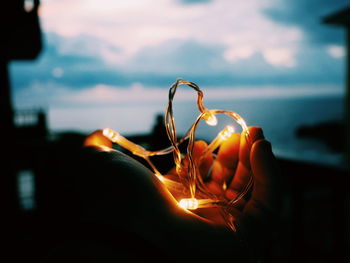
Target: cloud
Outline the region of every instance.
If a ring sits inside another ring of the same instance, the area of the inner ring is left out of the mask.
[[[45,36],[45,43],[44,48],[39,58],[35,62],[21,61],[11,63],[12,82],[15,89],[22,89],[30,85],[35,82],[49,82],[56,81],[62,85],[74,88],[82,88],[104,82],[107,84],[113,83],[113,84],[124,81],[125,79],[118,70],[116,66],[110,67],[107,62],[101,58],[100,52],[90,52],[84,51],[84,48],[90,49],[89,45],[96,47],[103,45],[103,41],[93,38],[87,38],[91,41],[86,41],[87,37],[83,36],[69,38],[63,37],[53,33],[47,33]]]
[[[134,83],[128,87],[119,87],[99,84],[91,88],[78,91],[65,99],[65,101],[73,103],[90,105],[95,104],[109,104],[134,103],[145,102],[164,101],[164,98],[167,98],[167,90],[159,88],[157,89],[145,89],[142,84],[138,83]]]
[[[327,47],[327,52],[333,57],[337,59],[342,58],[344,58],[346,55],[345,47],[344,46],[336,45],[330,45],[328,46]]]
[[[16,93],[15,99],[16,105],[23,107],[40,106],[45,107],[49,105],[52,108],[81,108],[101,106],[105,107],[127,105],[137,105],[151,103],[155,103],[165,108],[168,96],[168,88],[158,87],[148,87],[144,86],[140,83],[134,83],[128,86],[115,86],[102,84],[98,84],[89,88],[78,90],[74,90],[54,82],[42,83],[38,82]],[[215,88],[208,86],[200,86],[205,95],[205,101],[218,101],[240,99],[279,98],[327,96],[339,96],[343,94],[340,85],[328,84],[321,84],[316,90],[314,85],[286,85],[282,86],[270,85],[256,86],[238,85],[233,88],[231,87],[220,86]],[[196,101],[196,92],[190,88],[185,86],[180,88],[176,96],[175,102]]]
[[[221,72],[227,66],[227,62],[222,57],[222,53],[225,47],[218,45],[213,45],[200,43],[192,40],[183,41],[175,40],[171,40],[160,44],[156,46],[148,47],[142,49],[132,58],[125,65],[126,68],[131,71],[148,72],[153,72],[161,74],[175,74],[179,75],[188,74],[194,74],[196,75],[210,72],[215,73]]]
[[[82,35],[92,35],[102,40],[107,44],[96,46],[90,45],[93,49],[100,50],[99,54],[107,61],[123,64],[145,48],[158,46],[169,41],[195,41],[204,45],[215,45],[224,46],[221,56],[229,61],[244,58],[256,52],[262,52],[266,50],[275,50],[279,52],[282,48],[295,49],[302,36],[296,27],[285,26],[274,22],[261,11],[273,5],[275,1],[269,0],[225,1],[221,0],[205,1],[186,1],[187,5],[182,1],[165,0],[159,1],[155,6],[152,0],[122,1],[102,0],[98,1],[92,0],[62,0],[60,1],[49,1],[43,5],[41,15],[46,32],[53,32],[70,38]],[[290,61],[285,63],[279,62],[280,66],[291,65]],[[248,47],[255,52],[246,52],[245,47]],[[95,52],[84,47],[83,50],[87,52]],[[194,2],[203,4],[189,4]]]
[[[275,66],[295,67],[296,65],[296,61],[294,57],[294,51],[290,49],[286,48],[276,48],[272,49],[267,49],[263,51],[263,55],[266,61],[271,64]]]
[[[299,28],[304,34],[307,39],[315,44],[344,44],[344,29],[332,27],[329,25],[322,24],[322,19],[326,16],[348,5],[348,0],[334,0],[330,1],[324,0],[274,0],[275,4],[265,9],[264,13],[275,21],[289,26],[293,26]]]
[[[324,47],[304,45],[302,49],[276,48],[259,50],[253,49],[233,51],[229,58],[225,57],[227,54],[225,45],[213,44],[204,44],[194,40],[174,40],[165,42],[155,46],[147,47],[141,50],[121,66],[107,63],[96,49],[94,53],[88,52],[83,52],[86,38],[85,36],[70,37],[69,38],[50,33],[47,37],[46,46],[39,60],[35,62],[17,62],[11,64],[12,82],[16,90],[24,89],[36,83],[55,83],[59,86],[79,90],[93,87],[97,85],[118,86],[126,87],[138,82],[149,87],[167,87],[179,77],[194,81],[202,85],[220,86],[225,85],[231,86],[244,85],[288,84],[329,83],[340,83],[344,78],[343,73],[344,59],[335,58],[340,52],[338,46]],[[91,46],[96,47],[102,46],[103,39],[89,37]],[[236,54],[242,54],[239,59],[235,58]],[[76,47],[79,51],[75,52]]]
[[[117,1],[112,0],[42,0],[41,17],[45,38],[45,48],[38,61],[11,63],[11,79],[14,89],[13,97],[16,108],[39,106],[49,109],[50,129],[80,129],[84,127],[92,130],[109,126],[127,132],[149,131],[154,115],[158,112],[163,112],[167,99],[168,87],[179,77],[196,82],[205,92],[205,101],[221,104],[224,100],[303,97],[312,98],[316,96],[343,96],[344,64],[343,29],[337,29],[321,24],[321,18],[343,1],[324,1],[306,0],[249,0],[241,1],[219,0],[162,0],[158,1],[144,0]],[[194,101],[194,92],[189,89],[180,89],[175,102]]]
[[[184,4],[203,4],[213,1],[211,0],[182,0],[180,1]]]
[[[215,0],[193,5],[182,3],[178,1],[162,0],[156,7],[148,0],[131,1],[93,0],[48,0],[43,3],[41,15],[45,31],[45,48],[39,60],[32,62],[16,62],[11,64],[12,82],[16,92],[37,85],[45,86],[49,89],[55,86],[64,89],[84,90],[101,85],[105,87],[115,86],[128,87],[137,82],[141,83],[146,87],[167,87],[179,77],[194,81],[202,85],[221,86],[253,85],[262,86],[268,84],[284,85],[289,84],[340,84],[344,78],[344,52],[341,44],[317,44],[307,39],[307,17],[324,29],[329,27],[319,24],[319,18],[305,12],[305,2],[297,1],[302,7],[296,7],[294,3],[286,2],[284,8],[281,0],[259,0],[233,1]],[[304,11],[303,16],[298,18],[299,9]],[[316,14],[320,13],[319,8],[315,6]],[[311,8],[316,2],[310,1]]]
[[[251,57],[254,53],[255,51],[253,47],[251,46],[244,46],[240,47],[232,47],[226,50],[223,55],[226,60],[230,62],[234,62],[239,60],[244,59]]]

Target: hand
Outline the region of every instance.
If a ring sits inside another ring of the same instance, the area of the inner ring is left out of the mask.
[[[239,230],[243,232],[249,245],[254,251],[258,251],[269,237],[270,225],[278,208],[278,170],[269,142],[265,140],[261,129],[256,127],[249,127],[249,141],[244,135],[234,134],[221,145],[216,160],[210,155],[204,157],[198,165],[202,176],[206,176],[212,163],[213,169],[207,184],[208,190],[229,200],[235,197],[247,182],[248,178],[252,175],[254,180],[254,185],[251,193],[247,199],[240,202],[237,208],[230,211],[234,217]],[[131,216],[142,216],[143,226],[148,224],[151,228],[155,225],[159,227],[163,225],[174,227],[180,235],[191,224],[191,231],[200,233],[218,231],[218,228],[211,228],[212,222],[217,225],[222,225],[223,221],[217,209],[200,209],[196,212],[200,217],[179,208],[176,202],[159,181],[153,177],[149,170],[127,156],[115,153],[106,153],[110,156],[114,155],[115,169],[119,179],[114,181],[121,191],[114,192],[115,197],[130,195],[128,199],[131,203],[135,201],[129,193],[125,193],[123,184],[128,185],[133,184],[136,188],[131,188],[133,193],[137,196],[141,194],[144,198],[138,201],[144,210],[132,209],[134,213],[126,212]],[[110,147],[111,143],[103,137],[101,131],[97,131],[86,139],[85,146],[99,147],[99,151],[107,151],[100,146]],[[198,161],[199,157],[206,147],[204,142],[199,141],[194,145],[194,159]],[[138,188],[140,180],[154,178]],[[130,210],[130,205],[124,204],[122,210]],[[148,198],[146,203],[144,199],[150,195],[156,198]],[[222,188],[225,181],[227,188]],[[202,218],[210,219],[208,221]]]
[[[200,174],[205,182],[208,191],[216,195],[219,199],[228,201],[234,199],[246,186],[253,176],[254,185],[253,190],[235,204],[235,208],[230,209],[231,214],[235,217],[245,217],[254,215],[253,217],[263,218],[268,211],[278,211],[278,201],[277,182],[279,181],[278,174],[278,170],[275,159],[271,150],[271,144],[265,140],[262,129],[258,127],[249,127],[249,137],[244,133],[240,134],[234,133],[226,140],[221,145],[214,161],[212,153],[202,156],[208,146],[206,142],[202,141],[196,141],[194,145],[193,157]],[[224,225],[225,222],[217,208],[205,208],[196,210],[193,212],[219,225]],[[176,170],[172,169],[167,176],[172,179],[176,179]]]
[[[276,160],[272,152],[271,145],[264,137],[262,129],[258,127],[249,127],[249,139],[243,134],[239,137],[236,133],[222,145],[215,163],[214,164],[212,184],[220,184],[223,180],[227,180],[228,184],[227,190],[223,191],[226,198],[230,200],[236,196],[248,182],[251,175],[254,182],[252,192],[246,198],[241,200],[238,204],[237,209],[231,209],[231,213],[234,217],[239,229],[243,233],[252,249],[256,254],[260,254],[261,250],[267,245],[274,232],[277,227],[274,225],[278,220],[278,213],[280,205],[281,196],[280,175]]]

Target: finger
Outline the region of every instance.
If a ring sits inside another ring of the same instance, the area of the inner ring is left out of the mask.
[[[242,162],[239,162],[236,172],[228,188],[229,189],[233,190],[236,193],[238,193],[242,191],[247,184],[251,176],[251,170],[246,167]],[[230,192],[228,192],[227,194],[226,192],[226,197],[232,200],[234,198],[230,198]]]
[[[208,153],[204,155],[206,156],[202,156],[203,152],[205,151],[208,146],[206,142],[199,140],[194,143],[193,155],[193,159],[194,159],[196,164],[199,169],[200,175],[205,178],[208,174],[213,163],[213,157],[211,153]]]
[[[221,144],[217,157],[217,160],[224,166],[228,168],[234,168],[238,161],[238,157],[240,142],[240,135],[236,133],[233,133],[230,137]]]
[[[212,166],[212,170],[210,179],[222,185],[224,181],[224,177],[223,174],[225,169],[224,168],[220,162],[216,161],[214,161]],[[227,173],[226,170],[225,172]]]
[[[263,139],[256,141],[252,144],[250,158],[251,169],[254,181],[253,190],[250,198],[247,202],[241,214],[237,213],[233,214],[236,222],[239,226],[245,237],[247,242],[256,253],[260,253],[263,247],[264,242],[268,241],[272,233],[271,228],[274,228],[274,223],[277,218],[276,214],[278,207],[278,188],[278,173],[277,164],[271,149],[271,144]]]
[[[217,165],[213,167],[213,177],[214,181],[215,179],[214,173],[221,176],[217,176],[217,179],[228,182],[231,181],[237,167],[238,159],[239,155],[240,135],[236,133],[233,133],[228,139],[223,142],[219,149],[217,157],[215,161],[215,163],[217,162],[221,165]],[[219,167],[219,171],[215,171],[215,167]]]
[[[264,140],[259,140],[253,144],[251,152],[251,166],[254,179],[254,184],[251,201],[253,202],[248,202],[246,207],[247,211],[252,210],[251,212],[258,213],[265,211],[258,211],[265,208],[269,210],[275,211],[278,207],[279,204],[278,191],[279,172],[275,158],[272,152],[271,145],[268,141]]]
[[[248,132],[242,132],[240,140],[239,158],[239,162],[233,178],[229,185],[228,189],[234,190],[226,192],[226,197],[232,200],[233,193],[238,193],[243,190],[249,181],[251,175],[251,171],[250,156],[251,146],[255,141],[263,139],[264,137],[262,129],[259,127],[249,127]]]
[[[198,160],[207,147],[208,146],[206,142],[201,140],[197,140],[199,141],[195,141],[193,147],[192,155],[195,160]]]
[[[217,196],[222,196],[224,192],[222,185],[222,184],[218,183],[220,182],[214,181],[213,180],[211,181],[207,183],[206,182],[206,186],[209,192],[216,195]]]
[[[252,146],[250,159],[254,182],[252,194],[241,215],[236,217],[236,221],[240,225],[241,229],[245,234],[248,243],[259,252],[262,247],[262,242],[268,240],[271,235],[275,220],[278,220],[279,197],[280,196],[278,192],[280,188],[278,185],[279,177],[279,171],[277,168],[277,163],[272,152],[270,143],[265,140],[257,140]]]
[[[195,141],[193,147],[192,157],[195,162],[195,163],[199,169],[199,171],[202,176],[206,176],[209,171],[211,165],[213,160],[212,154],[208,154],[203,157],[200,163],[199,162],[200,157],[201,157],[203,152],[205,151],[207,147],[207,143],[201,140],[197,141]],[[176,166],[167,173],[169,175],[177,176]],[[189,161],[188,156],[186,156],[182,163],[183,166],[187,166]]]
[[[255,141],[262,139],[264,139],[263,130],[259,127],[249,127],[247,132],[242,132],[240,142],[239,161],[243,163],[247,168],[250,168],[250,151],[251,147]]]

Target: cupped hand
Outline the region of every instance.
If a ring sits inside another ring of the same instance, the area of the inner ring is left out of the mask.
[[[205,177],[206,186],[210,192],[228,200],[234,199],[248,183],[250,176],[254,182],[251,192],[237,203],[237,206],[229,211],[233,216],[238,229],[242,231],[249,245],[255,250],[262,248],[264,243],[269,237],[278,210],[280,197],[279,188],[279,173],[276,161],[272,152],[270,143],[265,139],[261,127],[249,127],[249,137],[245,133],[239,134],[232,134],[221,146],[215,159],[211,155],[200,157],[208,145],[201,140],[195,143],[193,155],[200,172],[201,176]],[[119,155],[114,161],[116,164],[115,169],[119,169],[119,182],[137,184],[137,177],[154,177],[147,185],[141,186],[139,191],[145,191],[158,197],[154,199],[158,204],[147,202],[141,206],[147,210],[154,211],[154,207],[163,207],[163,212],[156,216],[141,211],[135,212],[139,215],[142,214],[147,222],[152,223],[158,227],[163,224],[167,226],[172,225],[182,225],[181,229],[187,224],[191,225],[193,229],[200,225],[199,228],[209,230],[204,224],[224,225],[224,221],[217,209],[196,209],[196,214],[180,209],[175,200],[161,183],[157,180],[148,169],[125,155],[121,155],[114,152],[109,155]],[[99,147],[99,151],[110,148],[112,143],[103,136],[101,131],[97,131],[85,139],[85,146]],[[119,168],[118,163],[123,165]]]
[[[280,171],[272,150],[270,142],[266,140],[260,127],[248,127],[248,133],[239,134],[235,133],[222,143],[215,159],[211,153],[203,157],[203,153],[208,145],[203,141],[199,141],[195,142],[193,154],[196,164],[209,192],[216,195],[220,199],[233,200],[243,191],[251,178],[253,181],[252,189],[231,208],[229,209],[229,213],[234,217],[235,224],[239,231],[243,233],[247,243],[251,246],[254,253],[259,254],[264,247],[273,236],[276,228],[275,223],[278,223],[278,217],[281,199]],[[218,208],[204,208],[193,211],[198,215],[207,219],[219,225],[223,225],[226,223]]]
[[[259,215],[264,214],[268,211],[273,211],[277,210],[279,201],[278,196],[278,168],[273,154],[271,149],[271,145],[264,137],[262,129],[258,127],[249,127],[248,132],[243,132],[242,134],[234,133],[222,143],[215,158],[212,153],[204,154],[208,146],[205,141],[196,141],[194,145],[193,154],[193,158],[208,191],[219,199],[227,201],[235,200],[239,194],[245,190],[250,180],[253,180],[253,188],[244,197],[235,202],[234,207],[230,209],[230,213],[235,217],[239,217],[246,213]],[[217,208],[205,208],[194,210],[196,214],[208,219],[217,224],[226,224]],[[168,177],[176,179],[176,170],[174,169],[169,172]]]

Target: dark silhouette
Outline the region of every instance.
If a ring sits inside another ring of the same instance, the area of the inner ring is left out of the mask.
[[[343,142],[346,141],[346,127],[344,123],[339,121],[331,121],[327,122],[321,123],[314,125],[305,125],[298,128],[296,132],[297,136],[301,138],[305,138],[319,141],[327,145],[330,150],[339,153],[343,153],[347,150]]]
[[[346,51],[347,56],[346,59],[346,66],[345,73],[346,71],[345,87],[346,91],[345,98],[345,117],[344,121],[346,130],[345,131],[345,150],[347,161],[350,162],[350,36],[350,6],[342,9],[338,11],[323,18],[323,22],[327,24],[344,27],[347,36]]]
[[[157,114],[155,119],[155,123],[152,129],[151,136],[151,149],[152,149],[156,150],[165,148],[170,146],[170,143],[167,134],[165,126],[165,123],[163,114]]]
[[[8,0],[1,3],[0,26],[1,26],[0,33],[1,37],[0,46],[0,122],[1,126],[0,131],[0,138],[2,138],[2,144],[7,153],[3,156],[0,180],[0,208],[4,210],[6,215],[10,220],[15,212],[13,209],[16,208],[17,199],[16,194],[16,179],[15,175],[16,169],[16,160],[17,141],[15,136],[14,117],[14,113],[12,105],[11,91],[9,79],[8,67],[8,63],[13,60],[27,60],[35,59],[40,52],[42,46],[41,41],[41,33],[38,16],[39,0],[33,0],[31,10],[25,10],[25,1],[21,0]]]
[[[2,150],[0,177],[0,204],[1,214],[0,225],[1,235],[0,262],[39,262],[46,259],[49,263],[76,260],[104,262],[134,255],[135,260],[172,262],[172,257],[144,238],[126,231],[125,227],[137,223],[148,225],[143,219],[154,219],[162,225],[166,224],[158,216],[164,200],[160,200],[149,182],[139,183],[143,177],[117,177],[121,175],[120,164],[112,161],[115,156],[82,147],[86,134],[67,132],[57,135],[55,140],[47,140],[48,132],[45,113],[42,109],[15,113],[11,101],[11,91],[8,72],[8,63],[13,60],[31,60],[37,57],[42,47],[40,27],[37,13],[39,6],[39,0],[32,0],[33,5],[30,10],[24,9],[24,0],[7,0],[1,4],[0,27],[0,134],[2,141]],[[347,201],[349,197],[348,179],[350,172],[348,167],[315,164],[279,158],[283,193],[279,196],[283,204],[283,213],[279,222],[273,221],[274,215],[269,215],[270,223],[275,225],[270,229],[280,228],[280,235],[273,240],[263,256],[265,262],[345,262],[349,257],[347,248],[349,244],[348,234],[349,230]],[[162,116],[157,116],[155,125],[150,135],[144,135],[127,137],[131,140],[155,150],[169,146]],[[18,189],[18,171],[30,170],[33,178],[32,186],[35,190],[33,200],[36,206],[28,210],[21,210]],[[226,248],[217,252],[233,261],[238,261],[244,250],[239,250],[241,244],[231,243]],[[172,167],[171,155],[166,157],[155,157],[154,161],[163,173]],[[148,213],[136,213],[130,207],[140,200]],[[202,242],[201,249],[210,250],[201,232],[198,242]],[[258,223],[250,229],[252,236],[261,234]],[[178,230],[171,227],[163,235],[179,234]],[[181,247],[176,243],[171,251],[176,254]],[[149,231],[148,234],[155,239],[162,236]],[[321,128],[320,137],[329,132]],[[168,246],[170,241],[165,238],[163,246]],[[205,250],[200,256],[207,260]],[[126,225],[115,225],[121,222]],[[133,167],[141,167],[136,163]]]

